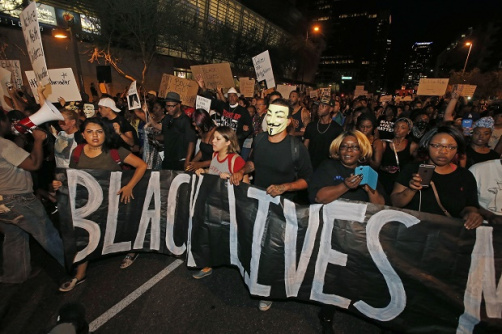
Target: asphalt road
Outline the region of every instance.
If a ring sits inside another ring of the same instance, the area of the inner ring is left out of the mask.
[[[258,299],[251,297],[236,268],[226,267],[216,269],[211,276],[198,280],[192,279],[193,270],[187,268],[183,259],[143,252],[132,266],[126,269],[119,269],[122,256],[118,255],[91,262],[87,274],[87,281],[68,293],[60,293],[57,288],[66,273],[36,245],[32,245],[32,263],[41,270],[39,274],[20,285],[0,284],[0,333],[47,333],[47,329],[56,323],[58,309],[65,303],[77,301],[84,305],[88,321],[94,333],[240,333],[321,333],[321,328],[317,316],[320,306],[291,300],[274,302],[270,311],[263,312],[258,310]],[[376,325],[344,312],[338,312],[335,316],[335,333],[381,333]]]

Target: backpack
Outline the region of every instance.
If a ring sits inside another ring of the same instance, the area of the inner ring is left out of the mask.
[[[122,170],[127,170],[131,169],[128,165],[123,163],[121,160],[117,149],[111,149],[110,148],[109,153],[113,160],[120,166]],[[72,161],[76,164],[78,164],[81,155],[85,144],[79,144],[73,151],[71,157]]]

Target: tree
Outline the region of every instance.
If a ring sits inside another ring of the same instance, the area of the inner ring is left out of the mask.
[[[461,71],[455,72],[454,71],[450,72],[450,84],[462,84],[477,85],[476,90],[474,94],[476,98],[482,98],[495,97],[502,100],[502,70],[495,71],[481,72],[478,67],[469,72],[465,72],[463,76]]]

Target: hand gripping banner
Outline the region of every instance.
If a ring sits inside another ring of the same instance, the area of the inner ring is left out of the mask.
[[[131,250],[154,252],[179,256],[185,254],[188,266],[197,267],[230,265],[237,267],[252,295],[280,299],[291,298],[334,305],[382,323],[400,332],[427,333],[501,333],[502,286],[500,282],[502,265],[502,233],[499,227],[484,226],[474,230],[466,230],[460,220],[440,216],[359,202],[338,200],[326,205],[299,205],[280,197],[273,198],[261,189],[243,184],[235,187],[215,176],[206,175],[202,177],[170,171],[148,171],[134,189],[134,200],[129,204],[121,204],[116,193],[132,176],[132,171],[116,172],[68,169],[66,173],[68,187],[59,192],[59,206],[61,226],[68,261],[78,261]]]

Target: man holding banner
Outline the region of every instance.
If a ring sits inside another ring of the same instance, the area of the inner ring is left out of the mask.
[[[297,199],[298,192],[307,188],[307,182],[312,174],[312,168],[306,147],[295,137],[288,135],[287,128],[291,123],[292,108],[287,101],[281,98],[273,101],[270,105],[265,118],[268,126],[267,133],[260,133],[253,142],[253,152],[243,168],[231,176],[231,183],[237,185],[242,181],[244,175],[255,171],[254,185],[266,189],[267,194],[275,198],[281,195],[291,200]],[[259,306],[260,311],[267,311],[272,306],[272,301],[266,300],[261,300]]]

